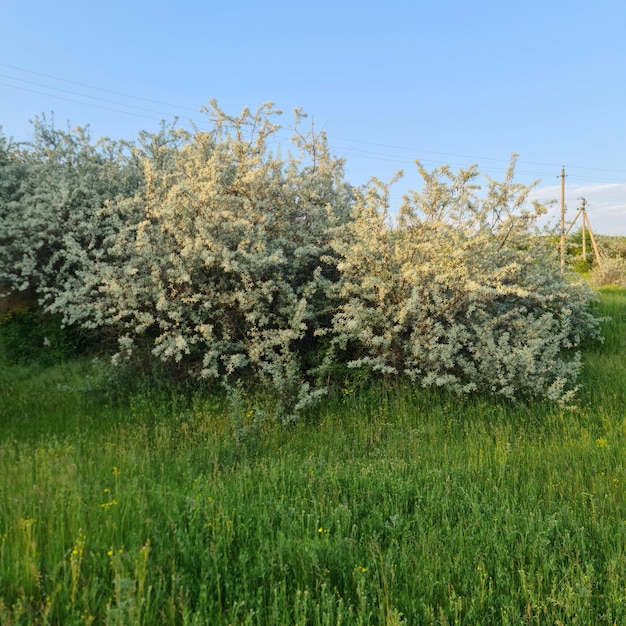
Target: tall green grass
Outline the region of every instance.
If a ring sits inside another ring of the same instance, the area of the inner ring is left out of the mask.
[[[613,316],[604,325],[606,343],[588,348],[577,409],[562,409],[544,402],[523,407],[482,398],[463,399],[402,386],[355,390],[346,386],[341,398],[331,399],[304,423],[286,429],[258,418],[262,407],[244,395],[239,406],[218,395],[178,394],[147,388],[116,399],[108,394],[100,363],[86,360],[45,367],[40,364],[4,367],[0,372],[0,624],[386,624],[618,624],[626,622],[626,292],[615,290],[602,292],[601,313]]]

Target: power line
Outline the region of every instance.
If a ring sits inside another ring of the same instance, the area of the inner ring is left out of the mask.
[[[0,63],[0,67],[4,67],[9,69],[58,81],[79,86],[90,89],[137,100],[148,102],[178,109],[184,109],[198,113],[197,109],[180,105],[175,105],[159,101],[107,89],[99,87],[46,74],[29,70],[6,64]]]
[[[45,96],[52,97],[74,103],[93,107],[101,109],[147,119],[160,120],[160,118],[157,118],[143,114],[136,113],[129,111],[125,111],[106,106],[74,99],[56,94],[47,93],[40,91],[24,87],[14,85],[0,81],[0,85],[18,90]]]
[[[462,159],[469,159],[475,162],[493,162],[507,164],[494,169],[498,171],[506,171],[511,159],[434,151],[414,147],[402,146],[328,135],[329,139],[333,141],[331,147],[334,151],[357,158],[409,165],[415,162],[415,155],[425,154]],[[0,82],[3,85],[10,88],[55,98],[83,105],[151,120],[162,120],[146,113],[161,115],[166,118],[179,117],[173,113],[167,113],[148,108],[107,99],[17,77],[0,74],[2,78],[56,91],[73,96],[94,100],[121,107],[130,108],[143,113],[139,113],[76,99],[61,95],[39,91],[16,85]],[[193,108],[137,96],[55,76],[0,63],[0,67],[48,79],[126,98],[180,110],[193,111],[196,115],[200,112]],[[557,164],[526,161],[522,159],[517,161],[516,173],[531,176],[551,176]],[[576,165],[568,165],[568,170],[578,170],[625,174],[625,170],[598,168]],[[336,144],[335,141],[387,149],[409,153],[414,156],[376,150],[365,150],[361,148]],[[586,176],[582,173],[575,178],[592,182],[614,182],[614,179]],[[525,169],[527,167],[550,168],[550,172]],[[419,159],[424,163],[434,163],[433,159]],[[457,163],[451,166],[464,166]],[[191,118],[192,124],[197,123]]]
[[[99,97],[68,90],[23,79],[17,78],[3,74],[0,74],[0,78],[16,81],[42,88],[49,89],[76,96],[125,107],[169,117],[174,115],[171,113],[166,113],[131,104],[127,104]],[[56,94],[42,94],[40,95],[46,95],[53,96]]]
[[[361,140],[338,137],[329,135],[328,137],[336,140],[362,144],[397,150],[407,151],[413,153],[422,153],[468,159],[482,162],[487,161],[510,162],[510,159],[462,154],[428,150],[413,147],[392,145]],[[612,169],[570,165],[568,169],[574,168],[576,169],[593,170],[626,174],[626,170]],[[554,163],[536,162],[523,160],[524,164],[541,167],[548,167],[552,168],[559,167]]]

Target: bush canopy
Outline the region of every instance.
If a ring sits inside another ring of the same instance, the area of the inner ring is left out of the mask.
[[[18,146],[0,134],[0,284],[6,294],[28,290],[35,292],[44,311],[61,315],[64,323],[114,339],[113,361],[145,366],[156,360],[168,365],[172,373],[236,385],[257,383],[274,391],[281,420],[290,421],[352,370],[465,393],[487,393],[511,399],[539,397],[566,403],[574,392],[581,363],[577,349],[586,338],[598,336],[598,320],[588,307],[595,294],[583,282],[561,272],[552,241],[538,230],[537,219],[545,209],[527,198],[532,187],[514,183],[515,156],[502,182],[487,179],[482,186],[476,166],[454,172],[447,166],[429,172],[417,161],[423,188],[405,195],[399,208],[390,209],[388,184],[373,178],[364,187],[354,187],[345,180],[344,162],[332,154],[323,131],[318,133],[300,110],[294,113],[291,144],[285,148],[278,139],[280,113],[271,103],[228,117],[213,100],[206,110],[212,130],[188,132],[164,124],[158,133],[141,133],[134,142],[92,141],[88,129],[60,130],[44,118],[35,120],[33,142]]]

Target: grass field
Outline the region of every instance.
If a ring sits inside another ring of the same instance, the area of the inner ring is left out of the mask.
[[[287,428],[255,420],[260,408],[244,395],[239,407],[218,396],[170,394],[147,387],[116,399],[108,395],[98,362],[84,360],[52,365],[1,366],[0,375],[0,624],[189,624],[324,625],[351,624],[626,624],[626,290],[604,290],[600,310],[613,318],[604,323],[606,343],[588,348],[578,406],[567,410],[545,403],[523,406],[479,398],[463,399],[405,387],[356,390],[346,386],[341,398],[328,402],[306,422]]]

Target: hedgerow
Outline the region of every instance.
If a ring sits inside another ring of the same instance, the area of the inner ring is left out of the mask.
[[[389,206],[389,186],[375,179],[360,189],[345,182],[344,162],[331,154],[325,134],[303,129],[306,117],[297,110],[291,127],[292,145],[286,156],[281,155],[279,113],[271,103],[231,118],[210,102],[211,130],[190,132],[165,127],[157,134],[142,133],[137,142],[91,141],[87,130],[59,131],[44,121],[35,121],[35,141],[17,148],[4,138],[0,143],[0,245],[0,281],[7,292],[34,289],[44,310],[62,315],[65,324],[102,333],[115,341],[114,362],[168,362],[178,374],[222,382],[232,389],[255,382],[273,391],[281,419],[295,420],[306,406],[325,393],[340,369],[357,368],[371,376],[389,376],[463,393],[486,392],[514,399],[532,395],[566,403],[575,390],[581,362],[576,349],[585,338],[598,335],[598,321],[588,310],[594,292],[560,271],[552,249],[534,226],[543,207],[528,202],[529,187],[513,182],[514,160],[503,182],[489,181],[481,188],[476,167],[454,173],[446,166],[429,173],[418,163],[424,182],[421,191],[407,193],[395,219]]]

